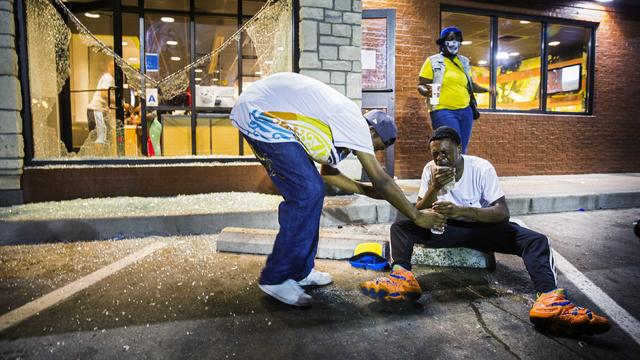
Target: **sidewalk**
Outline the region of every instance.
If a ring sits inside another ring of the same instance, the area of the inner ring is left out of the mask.
[[[0,208],[0,245],[17,244],[30,244],[47,242],[130,238],[154,235],[171,236],[195,234],[214,234],[229,226],[265,228],[278,228],[277,207],[281,200],[279,196],[251,193],[213,193],[207,194],[158,198],[125,197],[94,199],[80,199],[67,201],[31,204]],[[640,173],[601,174],[513,177],[504,177],[500,179],[506,194],[511,215],[522,215],[557,212],[640,207]],[[399,214],[386,202],[355,195],[326,198],[321,225],[325,227],[347,224],[363,224],[392,223]],[[419,187],[419,180],[398,180],[399,184],[411,201],[415,201]]]

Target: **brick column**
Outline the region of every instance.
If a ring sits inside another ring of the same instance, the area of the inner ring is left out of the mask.
[[[299,63],[300,73],[314,78],[328,84],[360,105],[362,97],[361,90],[361,68],[360,59],[361,37],[361,1],[353,0],[300,0],[300,58]]]
[[[22,121],[20,113],[22,106],[21,90],[18,75],[18,66],[15,42],[14,5],[13,0],[0,0],[0,89],[2,89],[2,96],[0,96],[0,206],[22,203],[21,175],[23,171],[24,145],[22,131]]]

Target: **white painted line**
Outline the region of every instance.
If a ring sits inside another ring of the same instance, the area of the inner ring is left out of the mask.
[[[166,243],[156,242],[145,247],[113,263],[90,274],[43,296],[5,314],[0,317],[0,332],[1,332],[50,307],[66,299],[109,276],[166,246]]]
[[[640,322],[627,311],[619,305],[601,289],[591,281],[572,264],[559,253],[553,249],[553,257],[556,266],[566,277],[573,284],[604,312],[621,328],[634,339],[636,343],[640,344]],[[524,222],[518,219],[512,219],[511,221],[515,222],[524,227],[528,228]]]
[[[618,304],[602,290],[577,269],[572,264],[556,251],[554,251],[554,256],[557,268],[582,292],[601,309],[621,328],[634,339],[640,345],[640,322]]]

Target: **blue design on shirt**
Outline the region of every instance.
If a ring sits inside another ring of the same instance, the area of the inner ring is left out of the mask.
[[[252,110],[250,113],[251,120],[248,125],[251,134],[260,138],[267,140],[271,139],[276,140],[284,139],[285,140],[294,140],[294,135],[292,131],[282,127],[272,119],[263,115],[259,110]]]

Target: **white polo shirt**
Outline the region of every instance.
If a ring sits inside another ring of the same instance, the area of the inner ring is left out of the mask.
[[[505,195],[500,184],[496,171],[492,164],[487,160],[474,156],[462,155],[464,162],[464,170],[461,178],[456,183],[453,189],[447,192],[441,191],[438,195],[438,200],[448,201],[460,206],[483,208],[488,207],[494,202]],[[430,161],[423,169],[419,197],[424,199],[436,168],[434,161]]]
[[[277,73],[254,83],[240,95],[231,112],[232,123],[245,135],[255,140],[269,143],[290,142],[299,142],[311,158],[318,163],[336,166],[345,155],[338,152],[337,147],[374,154],[373,146],[368,125],[358,105],[326,84],[306,76],[295,73]]]

